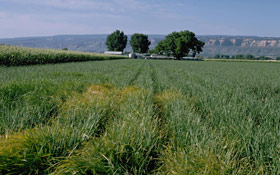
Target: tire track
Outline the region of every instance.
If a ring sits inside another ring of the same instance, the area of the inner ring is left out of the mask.
[[[166,119],[167,112],[164,108],[164,102],[163,102],[161,97],[160,97],[162,93],[162,89],[160,85],[161,83],[159,79],[159,74],[157,73],[158,69],[154,66],[155,62],[153,61],[149,61],[149,74],[151,78],[152,82],[153,102],[153,104],[154,118],[158,119],[159,130],[161,137],[161,145],[157,148],[159,148],[158,153],[155,157],[156,161],[155,160],[154,174],[160,174],[161,172],[162,167],[164,167],[164,163],[165,163],[162,158],[162,154],[166,149],[170,141],[169,135],[168,122],[167,117]]]
[[[146,61],[144,61],[138,69],[136,73],[133,77],[129,82],[128,85],[133,85],[136,81],[141,73],[142,73],[143,69],[144,65],[145,67]]]
[[[155,68],[153,64],[153,62],[152,64],[150,60],[149,62],[150,74],[152,81],[152,87],[154,94],[158,93],[160,90],[159,82],[157,76],[155,72]]]

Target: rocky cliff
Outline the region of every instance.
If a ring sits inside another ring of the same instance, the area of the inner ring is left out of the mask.
[[[270,38],[252,37],[247,37],[249,38],[244,37],[240,38],[236,37],[222,37],[224,36],[216,37],[218,36],[208,37],[200,36],[199,38],[205,42],[206,46],[221,46],[228,47],[226,46],[245,47],[263,47],[261,48],[269,47],[273,47],[280,48],[280,38]]]
[[[242,55],[251,54],[257,56],[268,56],[275,57],[280,56],[280,38],[274,37],[265,37],[245,36],[198,36],[200,40],[204,41],[205,43],[204,51],[201,55],[209,56],[213,56],[218,54],[229,55],[244,54]]]

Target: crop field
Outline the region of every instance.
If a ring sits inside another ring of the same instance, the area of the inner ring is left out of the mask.
[[[0,67],[0,174],[203,174],[207,175],[224,174],[280,174],[280,64],[276,63],[209,62],[205,61],[132,60],[126,59],[105,61],[39,65],[16,67]]]
[[[15,46],[12,46],[0,45],[0,66],[4,65],[5,66],[13,66],[34,65],[38,64],[57,63],[73,62],[90,61],[106,60],[121,59],[126,58],[128,57],[121,56],[107,55],[94,53],[90,53],[71,51],[49,49],[27,48]]]

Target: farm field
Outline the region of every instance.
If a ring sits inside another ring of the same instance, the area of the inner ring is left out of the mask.
[[[15,46],[11,46],[1,45],[0,43],[0,66],[18,66],[42,64],[55,63],[77,62],[88,61],[110,60],[117,59],[121,59],[128,58],[124,56],[108,55],[95,53],[91,53],[72,51],[64,50],[50,49],[28,48]]]
[[[13,67],[0,67],[0,174],[209,174],[280,174],[280,64],[276,63],[260,63],[157,60],[132,60],[127,59],[92,62],[84,62]]]

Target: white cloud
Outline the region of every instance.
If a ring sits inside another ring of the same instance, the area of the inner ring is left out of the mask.
[[[25,1],[19,0],[9,0],[9,3],[11,3],[23,5],[29,5],[42,6],[46,8],[57,8],[67,10],[99,10],[114,11],[115,8],[112,3],[108,1],[96,0],[23,0]]]
[[[24,6],[30,5],[41,6],[45,8],[54,8],[66,10],[75,10],[79,12],[86,11],[93,11],[105,13],[111,12],[112,13],[136,12],[138,11],[141,12],[147,12],[151,13],[158,10],[162,10],[159,3],[157,4],[149,2],[145,2],[140,0],[105,0],[107,1],[101,0],[23,0],[25,1],[19,0],[9,0],[9,3],[20,4]]]
[[[70,23],[59,21],[44,21],[40,19],[40,16],[35,17],[30,15],[22,15],[5,13],[1,13],[0,16],[3,16],[3,18],[0,18],[1,27],[0,30],[0,37],[2,38],[13,37],[34,36],[52,35],[61,34],[62,34],[85,33],[90,31],[92,29],[88,26],[84,25],[74,25]]]

